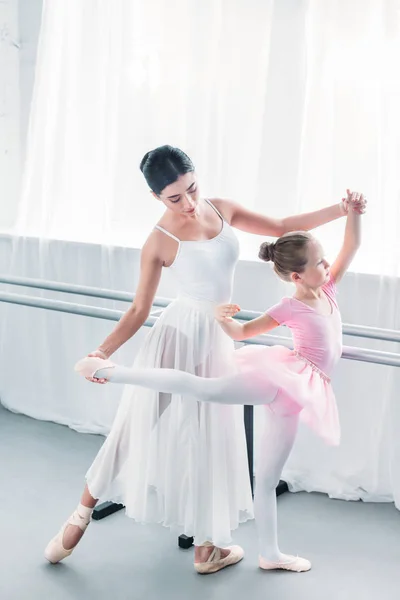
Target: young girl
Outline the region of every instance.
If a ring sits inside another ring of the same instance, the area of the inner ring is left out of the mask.
[[[239,341],[268,332],[280,325],[285,325],[292,330],[294,351],[281,346],[267,347],[244,347],[234,352],[235,372],[231,375],[218,378],[204,378],[180,371],[168,369],[129,369],[95,357],[87,357],[78,363],[75,369],[85,376],[103,378],[115,383],[128,383],[170,393],[186,394],[202,401],[231,404],[265,404],[269,410],[265,430],[262,436],[256,479],[255,510],[259,541],[259,566],[264,570],[281,569],[298,572],[310,570],[312,564],[306,559],[280,553],[277,540],[276,489],[284,465],[293,446],[298,426],[299,416],[329,444],[337,445],[341,437],[335,398],[331,388],[330,375],[341,355],[342,347],[341,319],[336,299],[336,285],[344,275],[360,244],[360,215],[364,212],[365,198],[354,192],[350,197],[343,247],[331,267],[326,260],[321,245],[310,233],[302,232],[285,234],[274,243],[262,243],[259,255],[262,260],[273,262],[276,273],[284,280],[295,284],[296,290],[293,298],[286,298],[258,318],[243,324],[231,319],[240,309],[238,305],[228,304],[216,307],[215,315],[224,330],[233,340]]]

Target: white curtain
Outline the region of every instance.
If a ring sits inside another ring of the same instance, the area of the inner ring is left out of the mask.
[[[272,3],[258,0],[251,12],[244,1],[224,2],[215,0],[166,2],[162,0],[90,0],[86,2],[51,0],[44,5],[27,163],[18,232],[56,238],[131,245],[141,244],[161,209],[149,194],[137,165],[146,151],[164,142],[179,145],[192,155],[204,180],[204,192],[222,193],[248,199],[250,205],[257,195],[259,160],[263,136],[261,124],[263,120]]]
[[[162,0],[46,0],[44,6],[23,187],[13,238],[4,239],[3,271],[133,291],[137,276],[137,256],[114,246],[140,247],[162,209],[149,194],[137,164],[148,149],[163,143],[181,145],[196,162],[204,194],[229,196],[246,206],[274,216],[314,209],[339,200],[347,187],[364,190],[370,201],[364,223],[364,242],[351,273],[340,288],[344,321],[399,329],[400,195],[400,68],[400,0],[224,0],[179,0],[169,3]],[[294,489],[317,489],[337,497],[394,500],[400,508],[400,449],[396,434],[400,421],[396,390],[400,374],[394,369],[342,361],[335,380],[343,426],[343,444],[339,450],[323,449],[307,430],[302,432],[285,474]],[[104,402],[95,404],[99,391],[68,378],[60,388],[60,359],[69,364],[100,341],[109,326],[98,321],[2,306],[1,361],[6,367],[0,381],[2,402],[10,408],[40,418],[57,420],[80,430],[107,432],[118,400],[118,389],[102,391]],[[263,310],[286,291],[259,263],[241,263],[236,280],[235,297],[246,309]],[[335,254],[344,228],[341,221],[318,232],[330,258]],[[258,238],[242,235],[242,258],[255,258]],[[397,345],[351,339],[344,342],[398,352]],[[19,377],[14,365],[16,351],[23,360],[25,377]],[[159,294],[168,295],[175,291],[166,277]],[[122,357],[128,363],[137,346],[139,336]]]
[[[201,0],[179,0],[171,3],[160,0],[69,0],[45,0],[44,6],[24,184],[17,233],[64,239],[140,246],[161,209],[149,194],[137,165],[147,150],[165,142],[181,146],[195,159],[205,194],[229,196],[252,208],[275,215],[310,209],[339,200],[347,187],[364,190],[371,200],[365,227],[365,243],[355,265],[356,270],[391,275],[399,275],[400,179],[400,71],[397,64],[400,53],[400,0],[278,0]],[[324,238],[329,254],[335,250],[338,226],[326,229]],[[254,256],[255,242],[244,240],[244,256]]]
[[[20,94],[19,84],[20,80],[19,57],[20,50],[18,36],[18,0],[5,0],[0,3],[0,181],[1,185],[0,198],[0,230],[11,229],[14,224],[16,212],[15,207],[19,194],[21,178],[20,165],[20,130],[19,126]]]

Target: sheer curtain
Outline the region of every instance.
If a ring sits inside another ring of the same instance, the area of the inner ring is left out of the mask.
[[[197,165],[205,194],[222,194],[263,212],[278,214],[311,209],[340,199],[346,187],[362,188],[371,199],[365,237],[375,243],[365,244],[355,266],[355,270],[397,276],[400,252],[397,242],[399,225],[400,137],[400,73],[396,63],[400,52],[400,0],[332,0],[324,3],[317,0],[256,0],[250,4],[244,0],[179,0],[171,4],[160,0],[96,0],[80,1],[45,0],[26,166],[17,233],[53,238],[140,246],[161,209],[149,195],[137,165],[147,150],[161,143],[177,144],[187,150]],[[323,232],[329,254],[335,250],[338,225]],[[254,257],[254,243],[244,240],[243,253]]]
[[[13,238],[4,241],[4,271],[102,286],[133,289],[137,280],[137,251],[162,209],[148,192],[138,168],[142,155],[157,144],[170,143],[183,147],[196,163],[204,195],[224,195],[260,212],[282,216],[339,201],[347,187],[363,190],[371,200],[364,222],[364,244],[340,291],[344,321],[400,329],[398,305],[399,291],[400,92],[400,0],[252,0],[178,0],[170,4],[161,0],[69,0],[45,0],[21,199]],[[393,500],[400,506],[400,450],[396,432],[400,422],[396,391],[399,375],[395,369],[342,362],[335,379],[344,432],[340,450],[323,449],[310,433],[303,430],[285,473],[293,489],[319,489],[336,497]],[[107,432],[120,394],[114,389],[101,390],[104,402],[95,404],[99,392],[67,378],[61,390],[59,360],[70,363],[83,351],[91,350],[110,327],[91,320],[37,312],[19,307],[0,307],[5,316],[1,349],[2,365],[9,365],[2,377],[2,402],[11,409],[69,424],[79,430]],[[238,268],[234,296],[246,309],[263,310],[286,290],[261,264],[242,262]],[[318,232],[329,257],[333,257],[344,228],[340,221]],[[255,258],[259,239],[242,234],[242,258]],[[17,350],[30,376],[19,379],[12,360]],[[344,342],[397,351],[396,345],[350,339]],[[174,289],[166,274],[159,295],[172,295]],[[130,349],[133,354],[141,336]]]
[[[44,3],[43,18],[23,195],[17,232],[48,237],[140,246],[161,209],[149,195],[138,166],[144,152],[162,143],[181,145],[194,158],[204,182],[204,192],[225,193],[243,198],[257,196],[257,158],[260,153],[263,133],[260,127],[263,118],[272,2],[257,1],[252,12],[243,1],[227,2],[211,0],[167,3],[162,0],[117,0],[90,0],[83,4],[77,0],[67,3],[57,0]]]
[[[20,153],[19,120],[20,97],[19,82],[20,73],[19,66],[18,19],[18,9],[17,0],[5,0],[0,3],[0,180],[1,184],[0,203],[0,230],[11,228],[14,223],[15,213],[12,209],[19,194],[21,174],[20,169]]]

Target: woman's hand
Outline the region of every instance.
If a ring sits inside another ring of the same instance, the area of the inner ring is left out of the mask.
[[[347,189],[347,197],[342,199],[342,205],[344,213],[347,215],[350,208],[358,214],[365,214],[366,210],[367,201],[363,194],[356,192],[351,192],[351,190]]]
[[[350,196],[348,202],[349,207],[355,212],[359,214],[364,214],[366,211],[366,207],[367,201],[363,194],[356,192],[351,193],[347,189],[348,197],[350,193]]]
[[[97,357],[104,360],[108,359],[104,352],[98,349],[97,350],[87,355],[90,357]],[[107,383],[109,381],[106,379],[101,379],[90,377],[86,377],[87,380],[94,383],[103,384]]]
[[[230,319],[242,309],[236,304],[223,304],[216,307],[215,312],[215,317],[218,322],[223,322]]]

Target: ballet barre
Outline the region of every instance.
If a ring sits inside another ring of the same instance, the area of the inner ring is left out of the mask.
[[[17,277],[17,276],[0,275],[0,284],[13,285],[18,286],[71,294],[130,303],[134,300],[135,294],[127,292],[113,290],[45,280],[41,279]],[[343,335],[392,342],[400,342],[400,331],[373,327],[350,324],[343,324]],[[237,320],[248,321],[261,316],[261,312],[246,310],[242,310],[236,316]],[[156,297],[153,302],[153,306],[161,308],[166,308],[172,301],[172,299],[160,297]]]
[[[3,284],[25,287],[72,294],[130,303],[134,300],[136,294],[126,292],[87,286],[30,278],[25,278],[13,276],[4,276],[0,275],[0,283]],[[168,306],[172,300],[167,298],[157,297],[153,305],[157,307],[164,308]]]
[[[123,311],[73,303],[58,300],[54,300],[12,293],[0,292],[0,302],[37,308],[101,319],[113,321],[119,321],[124,313]],[[400,354],[385,351],[381,351],[348,346],[343,346],[342,358],[351,360],[398,367],[400,366]],[[240,343],[256,345],[263,345],[270,346],[279,344],[292,349],[292,342],[291,338],[270,334],[258,336],[244,340]],[[158,316],[150,314],[143,324],[146,327],[151,327],[157,322]]]
[[[125,312],[117,310],[48,299],[25,295],[0,292],[0,302],[48,310],[113,321],[119,321]],[[382,351],[345,346],[343,349],[342,358],[364,362],[400,367],[400,354]],[[248,465],[252,491],[253,491],[254,441],[254,406],[244,406],[244,421],[248,455]],[[269,346],[279,344],[292,349],[291,338],[269,334],[259,336],[243,341],[243,343]],[[122,509],[123,505],[110,502],[105,502],[95,507],[93,514],[93,520],[99,520]],[[193,543],[193,538],[181,534],[178,543],[181,548],[190,548]],[[151,313],[143,325],[150,328],[157,322],[158,316]],[[286,482],[280,481],[276,491],[277,497],[288,490]],[[388,339],[388,337],[375,337],[374,339]],[[400,332],[392,332],[397,334],[400,339]],[[250,313],[254,316],[258,313]],[[397,341],[395,338],[389,341]]]

